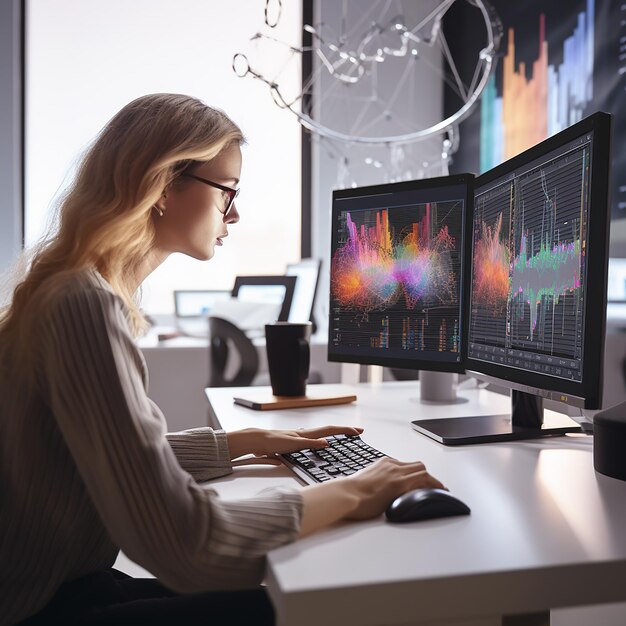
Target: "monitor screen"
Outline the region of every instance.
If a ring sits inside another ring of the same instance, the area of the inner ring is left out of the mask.
[[[278,313],[285,297],[286,289],[285,285],[242,285],[239,289],[237,296],[238,299],[245,302],[251,302],[276,305]]]
[[[275,307],[278,321],[287,321],[291,307],[292,300],[297,279],[295,276],[277,275],[252,275],[250,276],[237,276],[232,291],[232,296],[242,303],[257,304],[263,307]]]
[[[296,263],[287,264],[286,275],[297,277],[291,308],[288,321],[298,323],[307,322],[312,320],[315,298],[318,282],[320,267],[320,260],[309,258]]]
[[[463,370],[464,306],[462,287],[467,269],[463,258],[468,226],[467,212],[473,175],[459,175],[335,191],[333,197],[328,360],[440,371],[459,372]]]
[[[198,318],[207,316],[216,302],[227,300],[231,297],[230,291],[220,290],[174,290],[175,314],[177,318]]]
[[[508,383],[532,387],[537,395],[592,408],[599,408],[607,277],[609,136],[610,122],[607,114],[596,114],[475,179],[470,307],[467,369],[504,379]]]

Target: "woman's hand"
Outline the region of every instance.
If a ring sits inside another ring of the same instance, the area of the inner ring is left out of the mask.
[[[317,428],[290,430],[267,430],[253,428],[227,433],[228,443],[232,460],[247,454],[252,454],[258,457],[266,457],[263,462],[279,464],[279,460],[271,458],[277,454],[283,454],[309,448],[315,449],[326,448],[328,444],[324,437],[341,434],[350,435],[359,435],[363,432],[363,428],[342,426],[326,426]]]
[[[347,515],[345,519],[362,520],[371,518],[382,514],[393,500],[400,495],[409,491],[422,488],[445,488],[442,483],[427,472],[423,463],[419,462],[406,463],[390,458],[383,458],[348,478],[346,482],[351,482],[350,488],[355,492],[358,498],[358,505]]]
[[[346,478],[335,479],[322,484],[302,489],[304,507],[300,535],[305,536],[341,520],[362,520],[375,517],[383,513],[391,502],[398,496],[408,491],[424,487],[444,488],[441,482],[429,474],[422,462],[403,462],[388,458],[384,458]]]

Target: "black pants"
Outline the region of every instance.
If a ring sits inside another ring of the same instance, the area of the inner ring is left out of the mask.
[[[109,569],[87,575],[79,579],[63,584],[46,608],[36,615],[22,622],[22,626],[41,626],[51,624],[78,625],[126,625],[157,624],[235,626],[274,626],[274,611],[264,589],[229,592],[212,592],[188,595],[180,595],[167,589],[156,580],[133,578],[114,569]]]

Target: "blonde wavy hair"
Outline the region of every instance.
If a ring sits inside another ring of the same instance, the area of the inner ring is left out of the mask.
[[[28,347],[36,319],[54,291],[67,276],[88,269],[96,269],[111,285],[128,307],[132,329],[138,334],[146,325],[135,298],[133,279],[142,261],[153,246],[155,236],[153,207],[168,186],[193,162],[213,160],[226,147],[244,141],[241,129],[223,113],[190,96],[175,94],[151,94],[136,99],[120,110],[106,125],[81,160],[74,181],[60,203],[58,227],[36,250],[28,272],[15,288],[10,304],[2,313],[0,319],[0,345],[13,366],[28,359]]]

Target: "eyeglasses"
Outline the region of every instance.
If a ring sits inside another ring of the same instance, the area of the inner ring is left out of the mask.
[[[221,213],[226,217],[229,213],[234,203],[235,198],[237,197],[240,191],[240,188],[231,188],[211,181],[190,173],[182,173],[181,176],[192,178],[222,191],[227,194],[227,203],[225,209]]]

